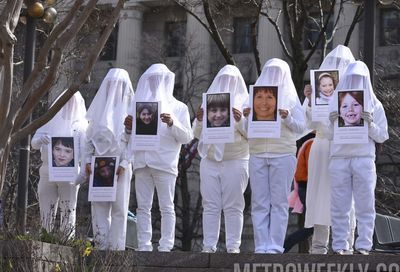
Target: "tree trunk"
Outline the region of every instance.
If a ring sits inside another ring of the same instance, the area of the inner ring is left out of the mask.
[[[301,102],[304,98],[303,89],[304,85],[304,81],[303,81],[305,73],[306,72],[308,67],[307,63],[303,62],[299,62],[297,65],[293,65],[292,78],[297,91],[299,97]]]

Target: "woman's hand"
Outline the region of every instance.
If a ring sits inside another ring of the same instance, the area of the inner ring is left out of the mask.
[[[116,173],[118,176],[123,174],[125,170],[122,166],[118,166]]]
[[[92,174],[91,168],[91,164],[89,163],[88,162],[85,166],[85,171],[88,176]]]
[[[286,119],[289,113],[289,111],[284,109],[278,109],[280,115],[282,119]]]
[[[203,119],[204,112],[202,108],[200,106],[196,113],[196,119],[201,122]]]
[[[232,108],[233,110],[233,115],[236,122],[239,122],[241,119],[242,114],[238,109],[234,108]]]
[[[131,115],[129,115],[125,118],[124,123],[124,125],[127,130],[132,130],[132,126],[133,118]]]
[[[167,124],[169,128],[170,127],[173,125],[173,120],[170,114],[168,113],[163,113],[161,114],[160,115],[161,121]]]
[[[311,107],[311,99],[312,89],[310,84],[306,84],[308,85],[305,85],[304,90],[303,92],[305,96],[308,100],[308,106]]]
[[[246,119],[249,115],[251,110],[252,109],[248,107],[243,109],[243,114],[245,118],[246,116]]]

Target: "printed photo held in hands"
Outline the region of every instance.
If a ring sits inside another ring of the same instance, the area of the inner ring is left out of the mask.
[[[253,86],[253,107],[254,111],[253,116],[253,121],[277,121],[277,87],[263,87]]]
[[[207,128],[216,127],[230,127],[230,98],[229,93],[221,93],[219,94],[207,94]]]
[[[74,159],[74,141],[73,137],[52,137],[52,166],[55,167],[73,167],[75,166]]]
[[[339,91],[338,94],[338,99],[339,103],[338,107],[339,117],[339,127],[358,126],[363,126],[364,122],[361,116],[363,109],[363,91]]]

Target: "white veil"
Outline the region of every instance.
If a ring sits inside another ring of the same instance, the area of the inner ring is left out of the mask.
[[[143,73],[138,82],[137,89],[136,87],[135,101],[142,102],[152,102],[161,101],[161,113],[171,113],[171,105],[177,100],[173,97],[173,93],[175,78],[175,74],[168,69],[166,65],[159,63],[152,65]]]
[[[248,93],[246,85],[242,76],[239,70],[236,66],[230,65],[226,65],[221,69],[215,77],[209,88],[206,93],[230,92],[234,99],[234,103],[233,107],[237,109],[241,110],[248,99]],[[225,144],[213,144],[215,151],[215,158],[217,161],[221,161],[223,156]],[[207,152],[211,145],[203,143],[202,139],[200,139],[198,147],[199,154],[203,158],[207,156]],[[202,105],[202,108],[205,109],[205,105]]]
[[[278,91],[281,92],[281,102],[278,101],[278,108],[287,109],[289,110],[295,108],[296,104],[300,104],[300,102],[292,79],[289,65],[284,61],[278,58],[274,58],[267,61],[263,68],[261,74],[254,85],[257,86],[269,86],[273,85],[278,86]]]
[[[73,136],[74,130],[85,130],[88,124],[85,118],[86,112],[85,102],[80,92],[76,92],[67,102],[56,114],[53,118],[44,125],[37,130],[37,132],[49,134],[51,136],[64,136],[68,137]],[[59,95],[52,105],[65,93],[65,91]]]
[[[372,113],[375,106],[381,103],[377,98],[373,90],[370,78],[369,70],[365,63],[361,61],[356,61],[349,64],[346,70],[334,92],[333,97],[329,105],[329,112],[337,111],[338,95],[338,90],[357,89],[364,89],[364,93],[367,103],[364,105],[363,110]]]
[[[120,140],[123,133],[124,127],[123,122],[128,113],[128,109],[131,104],[134,94],[131,82],[127,71],[119,68],[114,68],[109,70],[93,100],[89,108],[86,116],[89,122],[89,126],[87,132],[87,139],[92,141],[98,153],[101,155],[105,154],[111,147],[119,147]]]

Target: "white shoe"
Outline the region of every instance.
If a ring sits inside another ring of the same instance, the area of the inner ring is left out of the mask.
[[[236,249],[232,248],[234,249],[229,249],[228,248],[227,253],[236,253],[234,254],[240,253],[240,249]]]
[[[142,247],[138,247],[140,248],[136,249],[136,251],[145,252],[152,252],[153,250],[152,246],[144,246]]]
[[[363,255],[369,255],[369,251],[364,249],[356,249],[356,253]]]
[[[334,254],[339,255],[352,255],[352,253],[350,251],[346,250],[338,250],[334,252]]]
[[[158,247],[158,252],[170,252],[171,250],[167,248],[163,247]]]
[[[204,253],[214,253],[217,251],[211,248],[203,248],[201,252]]]

